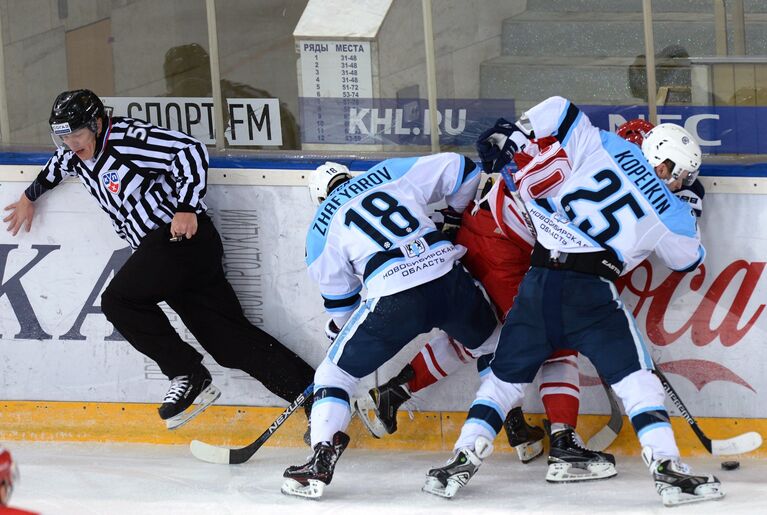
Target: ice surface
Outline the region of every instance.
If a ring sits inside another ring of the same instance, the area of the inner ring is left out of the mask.
[[[357,514],[435,514],[550,513],[561,515],[576,513],[666,513],[643,463],[638,457],[618,457],[618,476],[612,479],[578,484],[549,484],[544,481],[545,461],[540,459],[526,466],[519,463],[513,453],[497,453],[489,458],[469,484],[451,501],[421,493],[425,472],[448,459],[448,452],[389,452],[349,449],[340,460],[332,483],[325,491],[325,498],[315,501],[286,497],[280,493],[281,473],[288,465],[304,463],[309,448],[263,448],[245,465],[212,465],[195,460],[185,446],[121,444],[5,442],[20,465],[21,481],[13,496],[13,505],[51,515],[190,515],[327,513],[334,515]],[[674,508],[673,514],[690,513],[767,513],[767,460],[740,458],[741,468],[732,472],[719,469],[720,459],[708,457],[686,460],[696,472],[714,473],[722,480],[727,496],[724,500]]]

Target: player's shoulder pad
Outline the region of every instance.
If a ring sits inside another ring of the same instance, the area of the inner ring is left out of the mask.
[[[464,163],[464,173],[465,175],[470,173],[473,172],[477,165],[475,161],[469,157],[463,154],[459,154],[460,158],[462,158]]]
[[[697,217],[702,216],[703,204],[703,199],[705,192],[703,185],[700,181],[696,180],[691,186],[684,186],[679,190],[675,191],[674,195],[681,200],[687,203]]]
[[[473,160],[467,156],[463,154],[458,154],[458,157],[461,163],[462,171],[461,183],[463,183],[477,175],[482,171]]]
[[[688,190],[698,196],[698,198],[703,199],[705,195],[705,188],[700,180],[696,178],[692,185],[688,186],[684,186],[681,190]]]

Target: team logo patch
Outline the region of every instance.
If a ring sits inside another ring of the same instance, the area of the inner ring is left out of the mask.
[[[552,216],[553,219],[560,223],[564,225],[568,225],[571,222],[569,218],[563,214],[559,213],[560,212],[555,212]]]
[[[115,194],[119,192],[120,188],[120,178],[117,172],[113,171],[103,173],[102,177],[102,181],[104,185],[111,193]]]
[[[403,246],[405,253],[409,258],[414,258],[419,256],[424,253],[427,249],[427,243],[422,237],[412,242],[408,243]]]

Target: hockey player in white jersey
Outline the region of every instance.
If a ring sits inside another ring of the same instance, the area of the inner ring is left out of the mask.
[[[719,481],[714,476],[694,476],[681,460],[664,404],[665,394],[658,378],[652,373],[653,363],[632,316],[620,300],[613,282],[654,252],[674,271],[693,271],[706,256],[699,239],[696,222],[688,204],[675,197],[657,174],[669,173],[669,180],[684,180],[700,166],[700,147],[681,127],[657,127],[646,136],[641,150],[612,133],[597,129],[577,107],[562,97],[552,97],[526,112],[511,134],[499,137],[497,158],[501,167],[510,157],[522,137],[555,135],[571,160],[573,175],[552,189],[548,198],[532,200],[523,196],[537,233],[530,268],[522,282],[514,305],[508,314],[488,377],[482,382],[455,447],[455,453],[445,466],[429,470],[424,491],[449,498],[466,484],[492,450],[492,443],[508,410],[517,404],[543,361],[557,348],[573,348],[588,357],[620,398],[643,447],[643,454],[665,506],[724,497]]]
[[[321,203],[307,235],[306,258],[309,274],[317,282],[330,318],[325,331],[334,340],[326,357],[315,373],[314,401],[311,417],[311,441],[314,453],[308,463],[287,468],[282,493],[318,499],[332,479],[336,461],[349,443],[349,437],[344,431],[352,418],[349,401],[361,379],[374,371],[391,358],[416,336],[438,327],[459,339],[467,350],[479,356],[491,352],[497,344],[500,327],[491,305],[480,288],[458,261],[465,252],[464,248],[450,242],[429,217],[429,205],[444,200],[453,211],[460,214],[476,194],[481,171],[472,160],[457,154],[444,153],[425,157],[388,159],[338,186],[325,198],[328,180],[348,178],[331,165],[319,168],[312,182],[326,187],[312,188]],[[360,293],[363,285],[368,292],[363,302]]]
[[[504,179],[486,183],[482,199],[464,212],[454,241],[468,249],[461,261],[476,280],[480,281],[493,302],[502,321],[512,305],[522,279],[528,268],[535,239],[523,221],[517,207],[510,197]],[[549,447],[547,482],[570,482],[609,478],[616,474],[612,455],[591,450],[584,445],[575,431],[579,408],[579,379],[578,352],[566,349],[558,350],[541,366],[539,390],[550,429],[552,443]],[[444,378],[473,360],[458,342],[442,331],[428,341],[419,353],[395,376],[379,387],[371,389],[368,396],[356,399],[355,406],[360,413],[360,418],[374,436],[379,437],[397,431],[397,411],[414,394]],[[532,140],[512,156],[519,170],[506,176],[531,197],[544,196],[549,189],[569,176],[571,169],[568,157],[554,136]],[[513,407],[502,424],[511,446],[515,447],[521,461],[526,464],[543,453],[543,430],[526,423],[521,407]],[[704,189],[694,172],[683,183],[676,181],[668,186],[676,195],[689,203],[700,217]],[[618,127],[616,134],[640,147],[646,135],[655,127],[643,119],[633,119]],[[487,151],[493,154],[499,150],[486,148],[486,138],[513,125],[501,118],[494,126],[478,138],[478,150],[481,156]],[[481,374],[489,369],[489,355],[476,362]],[[660,178],[671,178],[664,166]]]
[[[484,286],[502,321],[512,305],[522,279],[530,264],[530,257],[535,239],[522,220],[521,214],[508,195],[504,180],[498,180],[494,183],[488,183],[480,201],[464,212],[454,241],[468,249],[461,261],[475,279]],[[457,340],[440,331],[427,343],[420,352],[401,372],[381,386],[370,390],[369,396],[356,399],[355,405],[363,422],[377,438],[397,430],[397,410],[411,395],[447,376],[473,360]],[[562,349],[554,352],[541,368],[540,394],[548,421],[558,444],[567,440],[557,435],[561,431],[574,432],[578,417],[579,399],[578,352]],[[514,183],[538,196],[570,174],[570,164],[567,156],[555,138],[550,137],[532,142],[512,156],[519,169],[513,176]],[[561,459],[564,453],[569,461],[578,465],[571,470],[552,469],[545,478],[551,482],[568,482],[607,478],[616,474],[613,456],[582,447],[561,449],[559,445],[551,445],[548,461]],[[508,413],[503,425],[510,445],[515,448],[521,461],[528,463],[543,453],[544,429],[527,424],[520,406],[516,406]],[[481,377],[488,372],[491,355],[486,355],[476,362]],[[587,463],[598,462],[599,467],[585,467]]]

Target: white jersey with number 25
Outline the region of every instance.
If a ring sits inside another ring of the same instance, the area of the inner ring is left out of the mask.
[[[543,198],[526,202],[537,231],[537,241],[549,250],[574,253],[610,250],[624,263],[623,274],[627,273],[654,251],[673,270],[690,270],[703,261],[706,252],[700,242],[696,219],[688,204],[676,197],[658,177],[637,146],[611,133],[594,127],[586,115],[563,97],[551,97],[526,112],[537,138],[555,135],[569,159],[573,170],[565,179]]]

